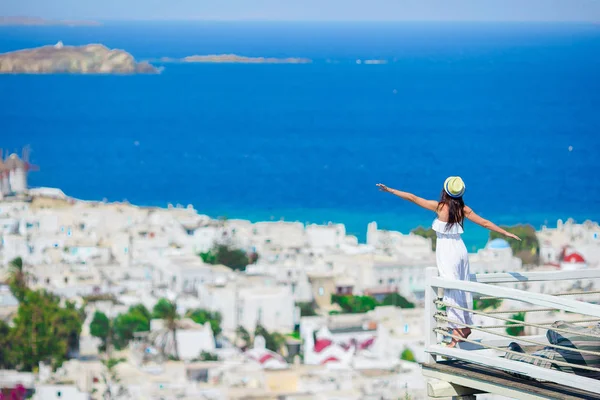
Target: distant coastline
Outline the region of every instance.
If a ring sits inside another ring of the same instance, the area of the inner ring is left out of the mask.
[[[102,26],[101,22],[90,20],[53,20],[36,17],[12,17],[0,16],[0,26]]]
[[[159,60],[160,62],[169,63],[179,62],[180,63],[231,63],[254,64],[305,64],[312,63],[312,60],[307,58],[285,58],[263,57],[250,57],[233,54],[221,54],[217,55],[194,55],[178,59],[174,58],[164,57]]]

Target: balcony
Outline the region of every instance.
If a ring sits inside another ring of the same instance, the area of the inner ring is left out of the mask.
[[[564,283],[570,284],[584,280],[600,279],[600,270],[585,269],[574,271],[484,274],[472,275],[470,282],[441,279],[435,268],[428,268],[425,297],[426,339],[426,351],[429,356],[427,362],[422,365],[422,372],[425,377],[435,379],[428,383],[428,395],[433,398],[473,399],[475,394],[490,393],[517,399],[600,399],[600,367],[589,360],[600,360],[599,335],[588,330],[582,331],[582,327],[592,324],[597,325],[600,320],[600,305],[576,299],[597,300],[599,291],[588,290],[559,292],[547,294],[498,285],[504,284],[545,282],[546,287],[558,287]],[[501,299],[507,302],[518,302],[518,309],[491,311],[472,310],[479,321],[494,319],[496,324],[458,324],[472,329],[472,335],[454,348],[445,347],[442,339],[454,337],[444,326],[450,321],[444,309],[453,306],[444,302],[441,296],[444,290],[456,289],[472,293],[474,298],[485,299]],[[511,313],[540,313],[544,316],[555,311],[568,315],[570,324],[557,326],[554,320],[529,322],[516,320],[511,317]],[[511,336],[506,331],[506,323],[531,331],[553,331],[550,335]],[[547,339],[557,333],[563,339],[569,335],[579,334],[578,339],[590,344],[583,347]],[[565,358],[547,358],[542,351],[568,354]]]

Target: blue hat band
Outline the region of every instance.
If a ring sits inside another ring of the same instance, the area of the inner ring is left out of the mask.
[[[462,197],[464,193],[466,188],[464,186],[462,190],[459,194],[452,194],[449,190],[448,188],[449,182],[447,182],[444,188],[445,192],[451,197],[454,198],[458,198]]]

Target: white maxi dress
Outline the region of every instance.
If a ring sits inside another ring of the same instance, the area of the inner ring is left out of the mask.
[[[444,279],[462,280],[469,281],[469,266],[468,253],[465,245],[461,237],[463,230],[459,224],[455,224],[447,230],[447,223],[435,218],[432,227],[437,236],[436,251],[436,261],[440,276]],[[472,294],[464,291],[451,289],[445,289],[443,301],[446,303],[459,306],[464,308],[471,309],[473,305]],[[448,319],[462,323],[472,325],[472,313],[456,309],[448,306],[446,309]],[[448,326],[452,329],[465,327],[462,325],[450,322]]]

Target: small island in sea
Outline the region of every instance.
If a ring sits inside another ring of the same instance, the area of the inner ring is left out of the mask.
[[[0,26],[99,26],[103,25],[99,21],[81,20],[53,20],[36,17],[18,16],[13,17],[7,16],[0,16]]]
[[[238,63],[251,64],[249,63],[258,64],[303,64],[312,63],[312,60],[305,58],[284,58],[262,57],[250,57],[231,54],[221,54],[219,55],[195,55],[186,57],[179,59],[170,58],[166,57],[159,60],[162,62],[205,63]]]
[[[55,45],[23,50],[0,54],[0,73],[21,74],[47,74],[58,73],[81,74],[122,74],[155,73],[161,72],[157,68],[146,62],[136,62],[132,55],[122,50],[110,49],[100,44],[92,44],[81,46],[65,46],[60,42]]]

